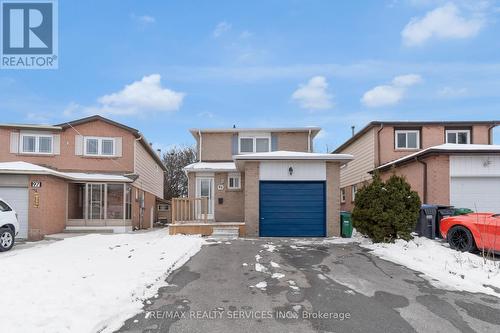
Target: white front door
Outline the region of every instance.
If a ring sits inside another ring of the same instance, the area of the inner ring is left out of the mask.
[[[196,197],[201,198],[208,198],[208,213],[207,219],[214,219],[214,202],[213,198],[214,192],[214,177],[197,177],[196,180]],[[201,207],[197,207],[197,215],[201,215]]]

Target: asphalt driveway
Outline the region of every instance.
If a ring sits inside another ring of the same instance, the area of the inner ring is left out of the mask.
[[[406,268],[370,255],[367,251],[354,244],[340,245],[328,244],[320,240],[303,242],[290,239],[270,239],[242,240],[214,243],[206,246],[180,269],[168,277],[169,286],[161,289],[156,297],[145,302],[144,312],[127,321],[119,332],[344,332],[500,332],[500,299],[488,295],[449,291],[434,287],[417,273]]]

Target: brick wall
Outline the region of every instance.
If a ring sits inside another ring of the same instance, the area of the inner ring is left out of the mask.
[[[67,182],[59,178],[50,176],[32,175],[29,181],[38,181],[42,182],[42,188],[29,188],[29,207],[28,211],[29,229],[28,236],[29,240],[38,240],[42,239],[44,235],[63,232],[66,222],[67,200],[67,194],[68,186]],[[35,203],[36,193],[38,193],[39,203],[38,207],[35,207]]]
[[[228,189],[228,173],[224,172],[222,173],[215,173],[215,182],[214,186],[215,188],[214,198],[215,202],[214,204],[215,222],[244,222],[244,193],[245,175],[241,174],[241,185],[239,190]],[[224,190],[220,191],[217,189],[218,185],[224,185]],[[223,199],[223,203],[219,205],[219,198]]]
[[[328,162],[326,164],[327,188],[326,187],[327,213],[327,236],[330,237],[336,236],[340,236],[340,166],[338,163]]]
[[[245,202],[244,213],[246,228],[246,236],[257,237],[259,236],[259,162],[247,162],[245,165],[245,185],[244,194]]]

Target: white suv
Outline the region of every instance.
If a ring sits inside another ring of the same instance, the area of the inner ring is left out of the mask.
[[[9,251],[14,245],[15,237],[19,232],[19,225],[18,218],[16,212],[12,209],[10,205],[5,202],[4,200],[0,199],[0,252]]]

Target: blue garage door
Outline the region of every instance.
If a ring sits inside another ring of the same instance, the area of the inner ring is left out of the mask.
[[[265,237],[322,237],[326,236],[325,189],[325,183],[321,181],[294,182],[284,181],[260,181],[260,236]]]

